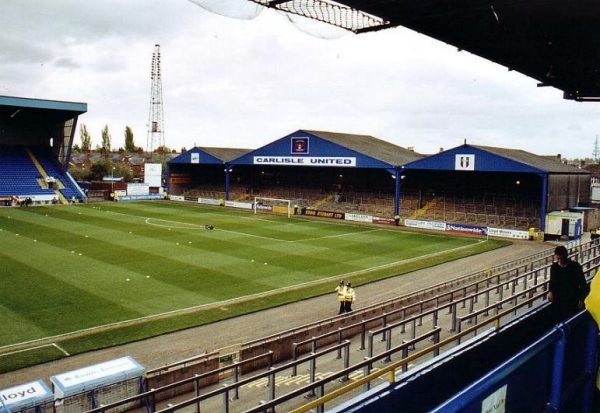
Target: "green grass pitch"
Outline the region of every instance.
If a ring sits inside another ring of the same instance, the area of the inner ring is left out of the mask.
[[[388,269],[397,273],[402,261],[421,256],[429,256],[445,251],[459,251],[483,243],[480,238],[402,231],[392,227],[359,225],[345,222],[261,214],[256,215],[249,211],[159,201],[155,202],[130,202],[22,208],[0,208],[0,249],[2,280],[0,347],[91,328],[104,325],[218,303],[300,285],[322,285],[305,296],[320,294],[333,289],[340,279],[351,279],[357,284],[371,280],[363,277],[367,272]],[[214,230],[204,229],[207,224],[214,225]]]

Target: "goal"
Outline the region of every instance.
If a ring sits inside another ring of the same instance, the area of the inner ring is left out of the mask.
[[[287,199],[283,199],[264,197],[254,197],[254,203],[253,208],[255,214],[260,213],[268,213],[283,214],[287,214],[288,218],[292,215],[292,200]]]

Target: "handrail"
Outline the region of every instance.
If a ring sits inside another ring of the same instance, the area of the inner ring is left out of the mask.
[[[480,270],[423,288],[401,296],[389,299],[356,310],[352,313],[357,314],[369,311],[375,308],[380,308],[389,304],[400,302],[402,300],[408,300],[412,298],[418,298],[418,296],[440,288],[446,288],[453,285],[458,282],[463,282],[473,278],[478,278],[481,282],[481,277],[487,274],[490,276],[499,269],[512,265],[506,272],[509,272],[520,265],[524,262],[532,262],[528,260],[542,260],[542,257],[549,257],[551,253],[552,248],[538,252],[519,258],[508,263],[498,265],[482,270]],[[347,315],[340,315],[326,318],[315,322],[309,323],[274,334],[245,342],[240,345],[246,347],[287,336],[324,324],[329,324],[333,322],[347,317]],[[465,288],[462,285],[459,289]]]
[[[478,330],[487,325],[494,323],[494,329],[500,328],[500,319],[516,310],[529,305],[541,298],[545,297],[548,292],[544,291],[543,292],[533,296],[526,300],[489,318],[439,342],[410,356],[408,362],[415,360],[431,351],[432,348],[439,348],[453,341],[458,340],[467,335]],[[389,380],[390,384],[395,381],[393,374],[394,370],[401,366],[405,359],[394,363],[391,365],[370,374],[356,381],[308,403],[300,408],[291,411],[290,413],[304,413],[311,409],[322,405],[326,402],[334,399],[372,380],[382,376],[387,373],[391,373]],[[592,271],[600,268],[600,263],[594,267],[590,267],[587,271]]]
[[[113,408],[150,397],[154,400],[156,395],[171,389],[188,384],[199,381],[206,378],[235,368],[241,365],[259,360],[266,357],[271,357],[274,351],[268,351],[268,352],[230,365],[206,372],[162,386],[156,389],[152,389],[145,392],[92,409],[86,411],[86,413],[102,413]]]
[[[381,353],[371,358],[366,358],[362,361],[345,369],[328,376],[318,382],[305,385],[295,390],[270,401],[265,403],[261,403],[261,405],[244,411],[244,413],[259,413],[283,403],[306,393],[314,393],[314,390],[322,386],[326,383],[340,379],[352,372],[370,366],[375,362],[384,359],[390,355],[403,349],[414,345],[421,341],[424,341],[439,334],[442,328],[438,327],[412,340],[406,342],[391,349]],[[407,364],[416,359],[412,355],[394,363],[398,367],[403,364]],[[359,379],[362,385],[366,383]],[[349,387],[345,385],[343,388]],[[388,366],[383,369],[388,369]],[[365,377],[372,375],[368,374]]]
[[[350,342],[351,341],[347,340],[342,343],[320,352],[314,353],[293,363],[287,363],[283,365],[269,369],[269,371],[258,374],[239,381],[240,382],[225,385],[224,387],[210,392],[209,393],[185,400],[177,404],[171,405],[164,409],[155,411],[155,413],[160,413],[173,412],[199,402],[208,398],[206,395],[210,394],[210,397],[221,394],[226,394],[233,388],[240,387],[262,378],[269,377],[284,370],[291,368],[293,364],[299,364],[322,356],[330,352],[335,351],[339,348],[349,346]]]
[[[457,334],[448,337],[433,345],[418,351],[414,353],[407,358],[393,363],[392,364],[357,380],[341,388],[335,390],[296,409],[290,411],[290,413],[304,413],[338,397],[352,390],[386,374],[391,373],[388,381],[391,385],[395,380],[395,376],[393,372],[404,364],[409,363],[422,357],[433,351],[451,343],[479,329],[490,322],[495,322],[495,331],[500,327],[499,320],[503,317],[514,311],[516,307],[512,307],[493,316],[484,323],[476,324]],[[527,305],[531,299],[518,305],[517,308]],[[310,390],[311,385],[307,385],[302,388],[305,392]],[[244,413],[249,413],[252,411],[248,411]],[[334,376],[329,376],[328,379]]]
[[[186,367],[186,364],[194,362],[203,359],[207,359],[215,355],[219,354],[219,351],[214,351],[205,353],[198,355],[182,360],[153,369],[147,370],[145,374],[150,375],[181,366],[182,367]]]

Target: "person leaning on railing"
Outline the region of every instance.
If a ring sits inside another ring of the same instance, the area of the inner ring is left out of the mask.
[[[551,308],[558,321],[561,320],[575,313],[584,307],[584,301],[590,290],[584,275],[582,266],[578,263],[568,258],[568,250],[563,246],[559,246],[555,248],[554,255],[555,261],[552,265],[550,271],[549,291],[547,296],[548,300],[552,303]]]

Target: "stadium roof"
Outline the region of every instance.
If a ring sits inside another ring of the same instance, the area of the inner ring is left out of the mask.
[[[252,151],[252,149],[234,148],[205,147],[200,147],[199,149],[211,155],[224,161],[224,162],[228,162],[241,156],[247,153]]]
[[[71,147],[74,137],[76,124],[79,116],[87,111],[87,104],[75,102],[56,101],[6,96],[0,96],[0,139],[3,143],[42,146],[50,146],[65,173],[68,169]]]
[[[329,23],[358,33],[402,26],[449,44],[519,72],[539,81],[539,86],[551,86],[563,91],[565,98],[581,101],[600,101],[600,3],[594,0],[571,1],[567,0],[497,0],[491,3],[478,0],[347,0],[308,0],[304,1],[284,0],[249,0],[265,6]]]
[[[169,161],[170,164],[187,164],[191,163],[208,164],[221,164],[228,163],[232,160],[241,156],[251,151],[251,149],[233,148],[205,147],[195,147],[176,157]],[[198,154],[197,158],[192,156],[192,154]],[[197,162],[192,162],[192,159],[197,159]]]
[[[87,104],[83,103],[47,100],[17,97],[7,96],[0,96],[0,106],[3,107],[11,107],[9,106],[25,109],[45,109],[76,112],[80,114],[87,112]]]
[[[590,175],[588,171],[571,165],[562,163],[550,158],[536,155],[522,150],[483,146],[471,145],[465,144],[402,166],[408,170],[466,170],[488,172],[515,172],[538,173],[567,174],[577,174]]]
[[[557,159],[544,156],[539,156],[522,150],[502,148],[483,146],[473,146],[476,148],[498,155],[516,162],[519,162],[550,173],[588,174],[589,172],[573,165],[560,162]]]
[[[423,158],[425,155],[419,154],[412,150],[395,145],[391,143],[369,135],[362,135],[310,130],[304,130],[304,131],[321,138],[340,145],[371,157],[393,165],[397,165],[417,159]]]
[[[368,135],[362,135],[332,132],[308,130],[299,130],[297,131],[233,160],[231,164],[254,164],[256,157],[287,157],[291,156],[300,157],[351,157],[356,158],[356,168],[392,168],[425,157],[413,151]],[[296,151],[293,146],[296,141],[306,139],[306,145],[302,150]],[[295,164],[279,164],[279,166],[287,165],[291,166]]]
[[[27,129],[41,129],[53,126],[55,122],[64,122],[87,112],[87,104],[83,103],[45,100],[5,96],[0,96],[0,124],[6,125],[9,124],[22,125]]]

